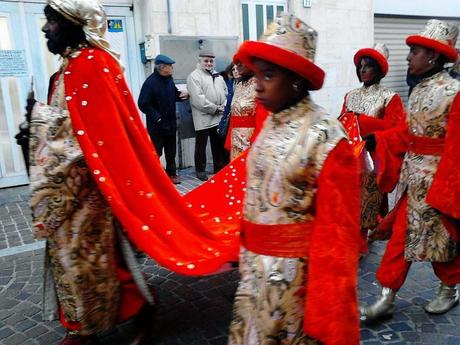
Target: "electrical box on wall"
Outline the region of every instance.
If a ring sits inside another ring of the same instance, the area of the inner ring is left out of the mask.
[[[146,64],[148,60],[146,59],[145,50],[145,42],[143,42],[139,44],[140,52],[141,62],[144,64]]]
[[[307,8],[311,8],[312,4],[312,0],[303,0],[303,7]]]
[[[156,55],[155,52],[154,38],[150,35],[146,35],[145,38],[144,46],[145,56],[146,60],[150,60],[154,59]]]

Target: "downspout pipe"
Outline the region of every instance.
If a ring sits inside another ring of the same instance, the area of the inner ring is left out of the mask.
[[[170,0],[167,0],[167,11],[168,27],[168,33],[170,34],[172,33],[171,16],[171,5]]]

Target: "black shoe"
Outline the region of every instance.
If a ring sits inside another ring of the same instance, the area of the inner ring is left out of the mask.
[[[196,172],[196,176],[199,180],[203,181],[207,181],[208,180],[208,176],[207,176],[206,172]]]

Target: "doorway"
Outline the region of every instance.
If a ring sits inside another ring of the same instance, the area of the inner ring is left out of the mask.
[[[10,2],[0,1],[0,53],[14,53],[18,63],[8,63],[12,66],[9,71],[6,67],[0,70],[5,73],[0,74],[0,188],[28,184],[28,179],[20,147],[16,145],[14,137],[18,130],[18,126],[24,119],[26,97],[30,89],[31,80],[33,76],[35,97],[39,101],[46,101],[49,77],[59,68],[59,58],[48,52],[45,39],[41,29],[45,22],[43,11],[45,3]],[[126,6],[105,6],[108,20],[117,24],[105,35],[114,49],[121,53],[121,60],[125,68],[125,77],[136,100],[140,89],[140,81],[144,79],[140,74],[141,66],[140,59],[135,37],[133,12]],[[12,67],[20,62],[24,65],[24,71],[18,71]]]

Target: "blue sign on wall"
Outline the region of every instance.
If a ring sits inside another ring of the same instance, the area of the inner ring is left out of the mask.
[[[122,32],[123,30],[123,26],[122,19],[109,19],[107,25],[108,23],[108,31],[111,32]]]

